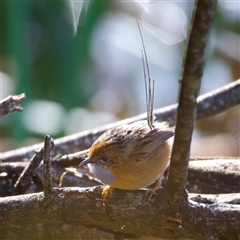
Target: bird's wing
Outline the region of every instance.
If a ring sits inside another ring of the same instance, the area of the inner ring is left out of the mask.
[[[173,136],[174,136],[174,130],[172,129],[164,129],[154,128],[143,136],[143,137],[139,139],[134,148],[139,150],[137,151],[133,151],[130,158],[140,161],[143,159],[144,159],[150,154],[157,148],[164,144],[167,140]]]

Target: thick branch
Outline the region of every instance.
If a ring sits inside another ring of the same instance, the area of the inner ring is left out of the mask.
[[[82,151],[70,154],[63,155],[57,158],[53,159],[54,163],[55,163],[59,166],[66,167],[75,166],[77,167],[82,160],[87,157],[88,152],[89,154],[89,149],[87,149]]]
[[[100,240],[106,239],[107,240],[115,240],[114,235],[109,233],[92,228],[88,228],[77,224],[71,224],[49,223],[45,223],[41,224],[33,224],[25,226],[17,226],[5,228],[0,229],[0,233],[1,239],[15,240],[19,239],[24,240],[37,240],[35,239],[41,240],[60,239],[75,240],[79,239]]]
[[[18,95],[11,95],[4,99],[0,101],[0,116],[2,116],[6,115],[11,112],[22,112],[23,110],[23,108],[19,106],[22,103],[25,98],[25,93]]]
[[[183,64],[183,72],[180,80],[181,88],[179,102],[179,107],[177,113],[177,121],[176,125],[175,136],[171,158],[168,178],[167,187],[167,202],[170,204],[179,202],[183,194],[182,194],[185,188],[185,184],[187,180],[188,163],[189,159],[191,139],[196,117],[197,98],[200,89],[200,85],[204,67],[204,52],[206,45],[208,35],[214,17],[216,5],[216,1],[211,1],[201,0],[195,2],[193,13],[192,22],[190,29],[186,53]]]
[[[159,190],[152,206],[149,205],[147,198],[146,191],[142,190],[134,191],[113,190],[108,195],[102,195],[103,186],[89,189],[73,188],[61,188],[55,189],[47,197],[42,193],[22,195],[11,197],[0,198],[0,207],[1,213],[0,217],[1,227],[49,222],[54,222],[72,224],[78,224],[118,233],[141,235],[161,236],[167,238],[182,237],[195,238],[197,232],[200,240],[206,238],[206,230],[211,226],[212,233],[218,236],[222,236],[230,234],[240,235],[240,207],[239,202],[240,194],[216,196],[206,203],[206,197],[202,196],[193,195],[190,203],[186,204],[181,211],[182,219],[172,218],[169,209],[161,206],[161,202],[163,190]],[[221,219],[221,229],[215,219]],[[198,202],[193,201],[196,197]]]
[[[198,193],[208,193],[215,194],[240,192],[240,159],[226,159],[216,158],[213,160],[206,160],[190,161],[189,164],[187,187],[188,191]]]
[[[231,107],[238,105],[240,102],[240,79],[234,82],[211,92],[203,95],[198,98],[197,113],[197,119],[211,116],[226,110]],[[142,114],[135,117],[126,119],[118,122],[93,129],[68,136],[55,140],[55,145],[52,151],[52,155],[61,154],[66,154],[71,153],[85,149],[89,148],[94,141],[105,131],[113,127],[129,123],[140,120],[146,119],[146,114]],[[2,154],[2,161],[19,161],[24,158],[31,158],[35,150],[43,147],[42,143],[15,150],[10,151]],[[177,103],[170,106],[158,109],[154,112],[157,118],[157,121],[168,121],[170,125],[174,125],[176,116]]]

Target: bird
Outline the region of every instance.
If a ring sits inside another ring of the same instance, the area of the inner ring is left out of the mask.
[[[130,124],[124,124],[108,130],[101,135],[92,145],[88,153],[88,157],[81,162],[80,166],[88,165],[90,172],[94,174],[102,183],[106,184],[112,188],[116,188],[126,190],[136,190],[140,188],[146,188],[153,183],[156,183],[154,187],[148,189],[150,199],[156,190],[160,188],[164,172],[169,162],[169,157],[171,153],[174,132],[174,128],[170,128],[167,122],[160,122],[154,121],[155,117],[153,112],[154,92],[154,80],[151,78],[148,64],[147,55],[142,34],[139,23],[136,16],[136,20],[140,35],[143,47],[142,55],[142,59],[144,74],[146,99],[147,113],[147,120],[137,121]],[[102,192],[104,194],[108,192],[108,188]]]
[[[140,188],[146,188],[158,179],[157,185],[153,188],[149,189],[153,194],[159,188],[161,187],[161,180],[169,161],[172,143],[172,138],[174,135],[174,128],[169,128],[167,122],[154,122],[150,129],[147,121],[138,121],[131,124],[125,124],[106,131],[93,143],[88,153],[88,157],[81,162],[80,166],[88,165],[90,172],[94,174],[101,182],[110,186],[111,187],[126,190],[136,190]]]

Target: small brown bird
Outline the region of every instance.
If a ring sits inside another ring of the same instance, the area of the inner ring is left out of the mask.
[[[136,17],[137,24],[140,34],[143,46],[142,56],[144,73],[146,95],[147,115],[147,121],[141,121],[116,127],[105,132],[95,141],[91,147],[87,158],[80,163],[80,167],[88,163],[91,172],[101,181],[111,187],[128,190],[134,190],[147,187],[153,183],[158,179],[157,185],[154,188],[150,189],[150,197],[161,185],[162,177],[169,161],[172,143],[172,138],[174,134],[174,130],[168,127],[167,122],[154,122],[153,106],[154,94],[154,82],[151,78],[143,38],[138,21]]]
[[[163,174],[167,166],[171,149],[171,138],[174,134],[174,130],[169,128],[166,122],[159,123],[157,122],[150,128],[146,121],[141,121],[117,127],[107,131],[104,133],[94,142],[86,159],[82,161],[80,165],[88,164],[90,171],[102,182],[116,188],[130,190],[134,190],[147,187],[158,179],[158,185],[150,190],[153,192],[160,187]]]

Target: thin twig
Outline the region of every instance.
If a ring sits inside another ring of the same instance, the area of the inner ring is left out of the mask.
[[[197,99],[199,92],[204,66],[204,53],[208,36],[215,13],[216,1],[209,1],[201,0],[199,1],[195,1],[192,20],[188,37],[187,46],[183,63],[183,69],[180,83],[182,84],[180,93],[179,106],[177,113],[177,120],[175,134],[175,138],[173,146],[166,191],[166,199],[169,204],[179,203],[183,196],[183,191],[184,191],[187,178],[191,139],[196,118],[197,108]]]
[[[239,104],[240,102],[240,79],[232,83],[203,95],[198,98],[197,105],[197,120],[205,117],[209,117],[224,111]],[[102,133],[111,128],[124,124],[128,124],[137,121],[146,119],[146,113],[137,116],[106,125],[86,131],[67,136],[59,139],[55,140],[55,145],[52,151],[52,155],[61,154],[67,154],[72,153],[89,148],[92,144]],[[40,144],[37,144],[23,148],[6,152],[1,154],[0,159],[4,162],[8,162],[19,161],[24,158],[31,158],[35,150],[44,146],[41,142]],[[175,104],[155,110],[154,113],[156,117],[156,121],[168,121],[171,127],[175,124],[177,105]]]
[[[74,153],[61,156],[58,158],[54,158],[53,160],[58,166],[62,167],[79,166],[79,164],[82,160],[86,158],[88,153],[89,153],[89,149],[87,149],[82,151]]]
[[[50,153],[53,143],[53,142],[50,136],[48,135],[46,135],[45,138],[44,150],[43,159],[43,172],[44,194],[46,195],[52,192],[53,187],[52,185],[51,168],[51,162]]]
[[[14,194],[23,194],[27,190],[31,183],[32,175],[34,171],[39,165],[43,158],[43,148],[36,150],[34,155],[31,159],[27,164],[23,171],[16,182],[14,186]]]
[[[11,95],[4,99],[0,101],[0,117],[6,115],[11,112],[22,112],[23,110],[23,108],[19,106],[23,101],[25,98],[25,93],[18,95]]]

